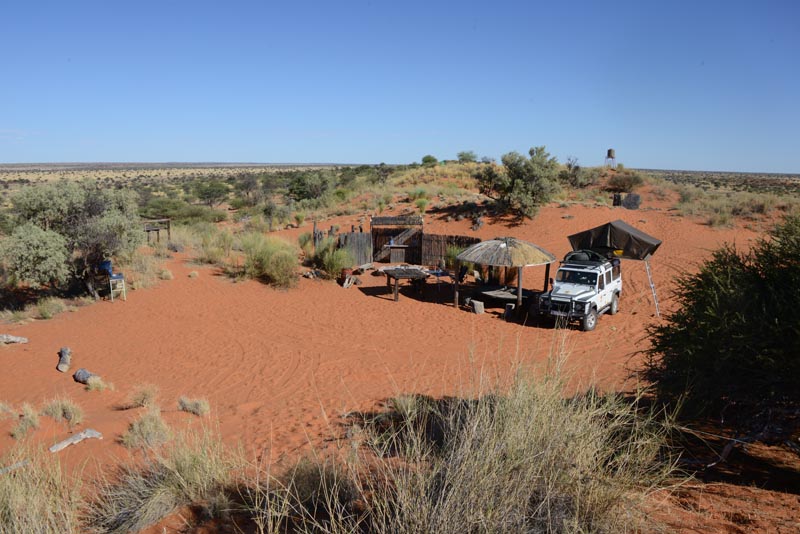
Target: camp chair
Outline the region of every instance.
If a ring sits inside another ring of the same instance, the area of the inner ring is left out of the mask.
[[[99,268],[100,272],[105,276],[107,276],[109,287],[109,295],[112,302],[114,301],[114,293],[115,291],[120,293],[124,301],[126,301],[126,288],[124,276],[122,273],[114,273],[113,270],[112,263],[109,259],[100,263]]]

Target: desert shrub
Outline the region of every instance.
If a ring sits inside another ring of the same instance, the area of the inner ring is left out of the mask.
[[[18,280],[35,285],[57,284],[65,282],[69,275],[67,244],[65,238],[57,232],[43,229],[32,223],[27,223],[14,230],[10,237],[0,242],[0,254],[3,258],[9,272],[13,273]]]
[[[276,286],[285,288],[294,286],[297,281],[297,253],[293,245],[282,239],[275,237],[267,237],[257,233],[249,233],[241,237],[241,245],[244,256],[244,275],[254,279],[258,279]]]
[[[208,180],[196,184],[194,192],[198,199],[205,203],[212,208],[226,200],[230,192],[229,188],[225,183],[218,180]]]
[[[167,442],[170,438],[170,431],[160,414],[160,410],[154,405],[150,410],[143,414],[137,419],[131,422],[125,434],[121,435],[120,442],[126,447],[147,449],[157,447]]]
[[[435,156],[431,155],[425,155],[424,157],[423,155],[421,162],[424,167],[430,167],[434,166],[438,164],[438,160]]]
[[[618,171],[610,176],[607,181],[605,188],[609,191],[620,192],[631,192],[644,183],[644,179],[639,173],[629,170],[618,170]]]
[[[506,153],[502,158],[503,167],[493,164],[482,165],[477,171],[475,176],[482,193],[497,201],[498,207],[512,211],[521,216],[530,217],[535,216],[539,206],[549,201],[558,190],[558,162],[542,147],[530,148],[528,159],[516,152]]]
[[[130,395],[124,407],[126,409],[145,407],[150,408],[154,406],[158,394],[158,390],[157,386],[150,384],[145,384],[136,387]]]
[[[0,465],[9,466],[21,461],[29,461],[26,465],[14,471],[0,476],[0,530],[5,534],[71,534],[83,531],[79,521],[79,511],[82,505],[80,497],[80,483],[78,477],[67,474],[59,464],[56,456],[44,451],[26,446],[17,445],[4,453],[0,461]]]
[[[174,279],[173,273],[170,270],[166,269],[162,269],[159,273],[159,278],[162,280],[170,280]]]
[[[298,228],[302,226],[304,223],[306,216],[307,215],[303,212],[296,212],[294,215],[294,219],[296,224]]]
[[[329,278],[334,278],[338,277],[343,269],[352,267],[354,261],[348,250],[337,248],[334,240],[328,241],[329,238],[322,241],[318,247],[315,257],[315,263],[328,274]]]
[[[205,399],[200,398],[196,399],[192,399],[182,396],[178,399],[178,408],[179,410],[193,414],[197,416],[206,416],[210,411],[210,407],[209,402]]]
[[[227,217],[226,213],[206,206],[192,205],[182,200],[162,197],[150,199],[140,211],[141,216],[145,218],[170,218],[174,224],[178,225],[202,222],[208,222],[212,223],[224,221]]]
[[[193,279],[198,277],[199,275],[197,271],[191,271],[190,273],[189,271],[188,277]]]
[[[29,233],[35,231],[30,225],[38,227],[42,232],[36,232],[53,248],[62,242],[48,232],[54,232],[63,238],[64,250],[60,254],[53,251],[53,258],[64,262],[71,277],[82,280],[93,295],[98,296],[91,283],[92,271],[103,261],[115,255],[133,256],[136,249],[144,240],[137,211],[137,195],[134,191],[103,188],[97,183],[61,181],[22,188],[12,198],[13,209],[25,231]],[[17,262],[14,271],[20,278],[30,274],[32,266]],[[44,278],[53,278],[55,273],[62,275],[64,266],[57,268],[53,265],[51,275],[44,276],[39,268],[36,277],[39,284]],[[23,247],[24,257],[32,262],[37,256],[33,252],[41,249],[34,247]],[[11,245],[20,243],[12,240]],[[47,263],[48,258],[40,258]]]
[[[428,191],[424,188],[416,188],[412,190],[407,193],[409,201],[414,201],[422,199],[429,199],[429,195]]]
[[[57,398],[51,401],[42,408],[41,414],[45,416],[51,417],[57,422],[65,420],[71,429],[83,421],[83,410],[74,402],[68,399]]]
[[[337,181],[335,174],[329,170],[314,170],[294,173],[289,180],[287,190],[289,198],[298,201],[321,198],[332,191],[335,188]]]
[[[37,312],[40,319],[49,319],[65,311],[67,308],[63,300],[55,297],[48,297],[37,302]]]
[[[208,431],[198,434],[181,434],[170,444],[160,450],[148,450],[143,461],[123,464],[113,476],[100,482],[96,498],[88,504],[86,518],[89,527],[99,532],[118,533],[137,532],[153,524],[182,506],[190,505],[204,510],[204,515],[211,518],[219,517],[232,507],[227,490],[232,484],[243,462],[238,455],[226,449],[218,438]]]
[[[13,438],[18,440],[26,437],[29,431],[39,428],[39,418],[35,409],[30,404],[26,403],[22,405],[22,412],[18,419],[17,423],[12,430],[11,434]]]
[[[584,168],[579,165],[576,158],[568,158],[563,169],[559,172],[558,177],[559,181],[563,184],[573,188],[584,188],[594,184],[599,180],[601,173],[601,169],[597,168]]]
[[[800,355],[800,317],[795,310],[800,297],[800,217],[789,217],[772,232],[771,236],[760,241],[747,254],[728,244],[713,252],[697,273],[686,275],[678,279],[675,297],[678,305],[676,311],[668,315],[665,322],[651,327],[652,347],[649,352],[645,376],[655,383],[658,391],[664,399],[684,398],[690,412],[715,410],[728,405],[730,415],[738,410],[745,414],[757,412],[764,406],[773,406],[785,402],[799,403]]]
[[[429,203],[429,200],[425,198],[420,198],[415,201],[415,204],[420,213],[424,213]]]

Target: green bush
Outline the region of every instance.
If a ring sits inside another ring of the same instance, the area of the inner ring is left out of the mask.
[[[482,165],[474,176],[484,194],[497,201],[499,205],[522,216],[531,217],[537,213],[539,206],[549,201],[559,189],[558,178],[558,162],[542,146],[529,149],[529,159],[516,152],[506,153],[502,158],[503,167],[492,164]]]
[[[4,259],[8,270],[15,275],[18,280],[31,284],[38,285],[57,284],[65,282],[69,275],[67,244],[66,239],[61,235],[53,231],[45,230],[32,223],[26,223],[15,230],[12,235],[1,243],[0,253]]]
[[[640,186],[644,183],[644,179],[640,174],[633,171],[627,170],[619,171],[610,176],[605,187],[608,191],[619,192],[631,192],[636,188]]]
[[[669,315],[665,323],[651,327],[652,347],[649,352],[645,376],[654,383],[664,399],[684,398],[690,411],[715,410],[728,405],[731,413],[739,409],[744,413],[785,402],[800,403],[800,357],[800,316],[797,312],[797,304],[800,300],[800,217],[790,217],[775,229],[770,238],[762,240],[747,254],[727,245],[712,253],[712,257],[702,265],[698,273],[684,276],[678,280],[676,294],[677,310]]]
[[[136,248],[145,240],[137,211],[137,195],[134,191],[104,188],[93,182],[76,183],[60,181],[53,183],[26,187],[17,192],[12,198],[13,210],[27,233],[35,232],[31,224],[46,232],[54,232],[63,238],[65,245],[64,254],[54,254],[54,258],[63,258],[71,276],[84,281],[88,289],[97,297],[91,282],[92,272],[101,262],[115,256],[132,256]],[[34,270],[30,263],[36,259],[31,247],[21,247],[28,253],[26,262],[16,262],[19,277]],[[39,232],[39,236],[46,236],[47,242],[52,249],[61,242],[51,235]],[[61,275],[63,268],[52,267],[51,272]],[[37,276],[40,282],[42,278],[40,268]]]

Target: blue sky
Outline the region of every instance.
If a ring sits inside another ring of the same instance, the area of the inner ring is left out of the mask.
[[[434,2],[344,1],[252,2],[108,2],[5,2],[0,9],[0,162],[127,161],[169,161],[409,163],[429,153],[443,160],[465,150],[496,158],[508,151],[543,145],[561,161],[572,155],[585,165],[602,165],[606,148],[616,148],[618,160],[631,167],[800,173],[800,2],[650,2]]]

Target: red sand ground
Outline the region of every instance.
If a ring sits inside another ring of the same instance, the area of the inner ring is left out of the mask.
[[[0,348],[0,400],[19,406],[25,401],[37,406],[58,395],[75,399],[85,409],[85,421],[78,429],[89,427],[102,431],[105,440],[84,442],[59,453],[68,466],[91,459],[107,465],[128,454],[116,441],[139,412],[116,410],[135,386],[145,383],[157,384],[166,420],[175,427],[198,424],[197,417],[177,411],[177,398],[182,395],[208,398],[226,443],[243,443],[250,454],[278,458],[280,454],[298,455],[312,447],[325,447],[325,439],[340,433],[339,416],[349,411],[374,408],[379,401],[399,393],[456,394],[469,387],[477,369],[507,375],[513,362],[544,363],[554,346],[563,342],[570,352],[568,365],[578,383],[596,382],[604,389],[630,389],[636,385],[630,375],[642,359],[636,352],[646,347],[645,326],[656,319],[644,265],[629,260],[623,264],[624,291],[618,316],[602,316],[594,332],[567,331],[562,340],[551,328],[504,323],[495,312],[479,316],[433,301],[440,295],[450,296],[449,286],[428,287],[429,301],[405,294],[393,303],[381,277],[363,276],[364,285],[346,290],[331,282],[302,279],[296,289],[281,292],[253,281],[234,283],[212,268],[193,265],[181,256],[166,261],[175,278],[153,288],[129,292],[127,302],[102,302],[47,320],[3,328],[3,332],[30,338],[30,344]],[[425,231],[490,238],[507,234],[537,243],[560,257],[569,250],[566,235],[619,218],[665,241],[651,262],[663,310],[672,306],[673,279],[709,256],[709,251],[726,241],[746,247],[759,235],[743,228],[713,229],[678,216],[664,207],[636,212],[621,209],[553,206],[542,209],[536,218],[516,227],[490,223],[473,233],[467,221],[447,223],[428,214]],[[717,532],[774,531],[799,531],[800,501],[797,496],[723,484],[671,498],[670,524],[687,532]],[[766,501],[777,522],[740,524],[724,514],[729,502],[732,513],[760,514],[754,502],[745,513],[739,502]],[[71,379],[71,372],[83,366],[115,385],[115,391],[87,392]],[[32,438],[49,445],[70,435],[64,426],[47,422]],[[74,354],[70,375],[55,371],[59,347],[70,346]],[[531,268],[525,271],[525,287],[541,288],[545,269]],[[0,421],[0,452],[14,444],[8,433],[14,421]],[[344,217],[330,222],[347,227],[358,217]],[[292,239],[304,229],[282,232]],[[199,271],[199,278],[188,278],[191,270]]]

